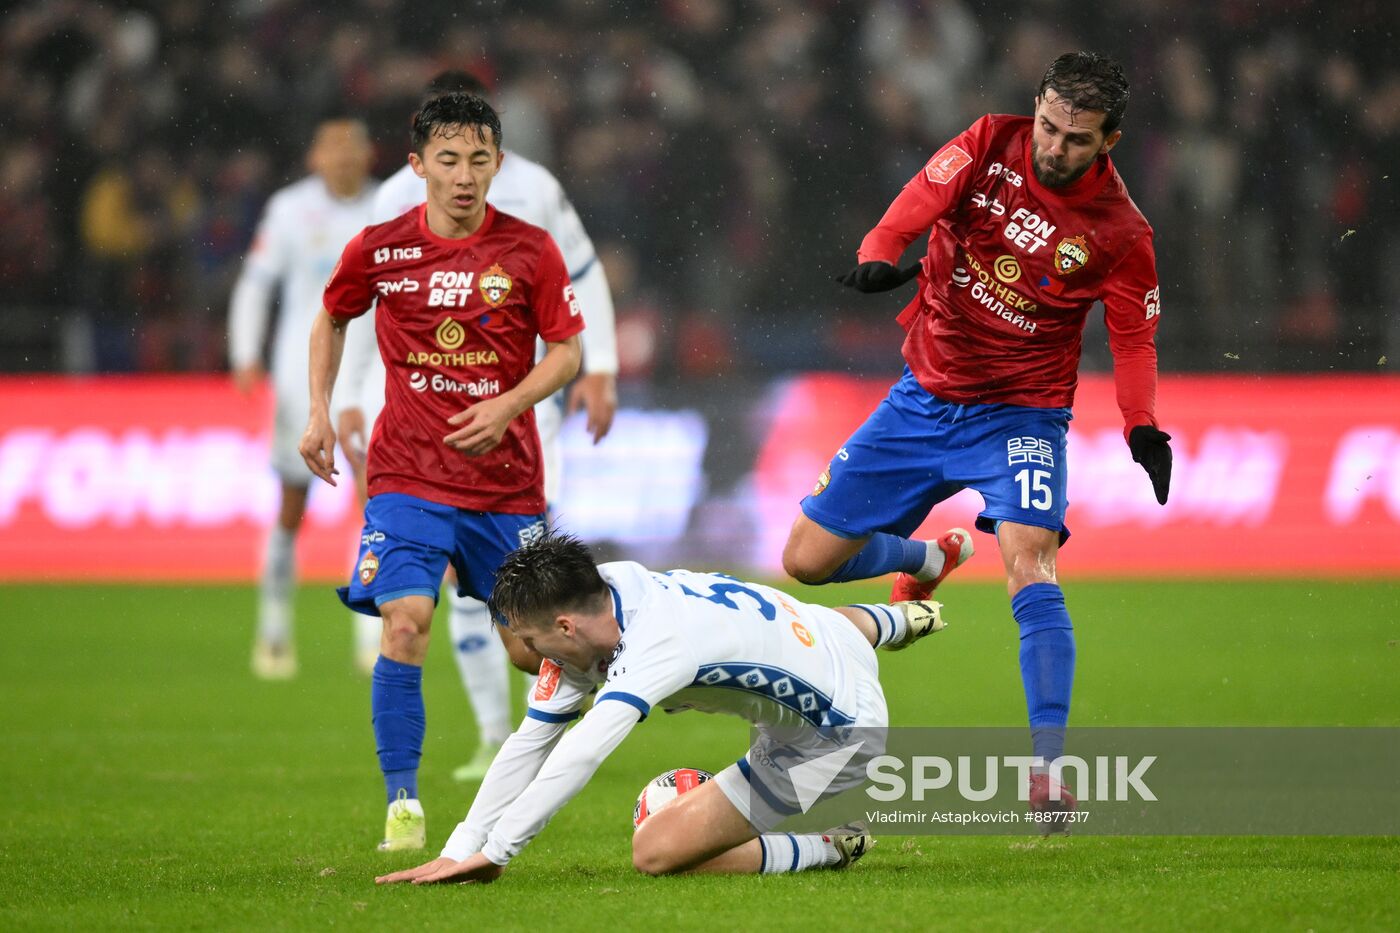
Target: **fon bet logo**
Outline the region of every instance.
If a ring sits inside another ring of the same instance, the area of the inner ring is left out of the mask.
[[[479,288],[482,298],[491,308],[498,308],[505,302],[513,286],[513,281],[500,264],[494,264],[480,277]]]

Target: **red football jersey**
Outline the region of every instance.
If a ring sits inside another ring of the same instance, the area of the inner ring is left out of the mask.
[[[1044,188],[1035,178],[1031,157],[1032,118],[989,114],[937,152],[905,188],[860,246],[859,260],[894,262],[914,238],[933,227],[919,279],[920,293],[899,317],[907,332],[903,353],[915,377],[930,393],[957,403],[1003,403],[1034,407],[1069,407],[1073,403],[1085,318],[1095,300],[1104,301],[1120,404],[1127,427],[1155,423],[1156,353],[1153,341],[1161,306],[1150,227],[1136,207],[1106,154],[1074,183],[1061,189]]]
[[[485,455],[471,457],[445,446],[443,437],[458,429],[446,420],[480,400],[494,397],[515,387],[534,365],[537,335],[551,342],[561,342],[584,330],[584,322],[558,247],[546,231],[487,206],[484,224],[468,238],[448,239],[430,232],[424,204],[390,221],[365,228],[349,242],[324,291],[324,308],[335,317],[352,318],[365,313],[377,299],[377,342],[387,370],[385,408],[375,424],[368,452],[368,493],[402,492],[442,504],[479,511],[531,514],[545,511],[540,444],[532,407],[512,421],[499,446]]]

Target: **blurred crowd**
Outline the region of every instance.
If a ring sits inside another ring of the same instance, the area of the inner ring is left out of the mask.
[[[1127,66],[1133,93],[1115,161],[1155,231],[1163,289],[1162,367],[1180,370],[1372,368],[1400,345],[1396,316],[1400,238],[1400,68],[1393,55],[1400,5],[1383,0],[1330,4],[1285,0],[1132,0],[1102,6],[1064,0],[629,0],[488,0],[470,3],[294,0],[33,0],[0,18],[0,217],[0,302],[7,321],[5,367],[137,372],[223,368],[227,296],[266,197],[305,172],[303,154],[318,117],[338,111],[364,115],[375,135],[379,178],[403,164],[409,118],[425,80],[444,67],[468,68],[486,80],[503,115],[506,146],[544,162],[561,178],[598,246],[617,299],[624,375],[665,380],[815,366],[858,371],[896,366],[900,297],[855,295],[832,282],[900,187],[946,139],[984,112],[1028,113],[1042,69],[1061,51],[1086,47],[1116,56]],[[1085,342],[1091,366],[1107,365],[1102,339]]]

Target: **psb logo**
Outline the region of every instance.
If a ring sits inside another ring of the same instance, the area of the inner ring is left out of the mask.
[[[373,259],[375,265],[390,261],[416,260],[422,257],[422,247],[395,248],[384,247],[374,250]]]
[[[435,340],[441,349],[449,351],[458,349],[465,341],[466,333],[462,325],[449,316],[442,320],[435,332]]]
[[[1089,261],[1090,253],[1087,247],[1086,238],[1082,235],[1062,239],[1056,247],[1055,271],[1060,275],[1068,275],[1082,268]]]
[[[1006,284],[1011,284],[1017,281],[1021,276],[1021,269],[1016,259],[1010,255],[1002,255],[993,263],[993,270],[997,278]]]
[[[791,622],[791,630],[800,643],[804,646],[810,648],[814,646],[814,639],[809,630],[798,621]]]
[[[416,392],[424,392],[428,386],[428,379],[421,371],[414,371],[409,378],[409,386]]]
[[[377,575],[380,564],[378,557],[371,551],[367,550],[358,567],[358,577],[362,586],[367,586],[371,584]]]
[[[494,308],[500,307],[506,300],[513,286],[513,282],[511,278],[499,264],[493,264],[480,278],[479,289],[483,299],[487,304]]]

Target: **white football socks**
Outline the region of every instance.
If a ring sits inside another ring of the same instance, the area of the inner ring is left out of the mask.
[[[455,592],[450,594],[450,608],[449,623],[456,661],[477,721],[480,741],[500,746],[511,733],[511,706],[509,692],[509,670],[507,653],[494,628],[485,603],[470,597],[460,597]]]
[[[878,648],[891,642],[898,642],[907,637],[909,629],[908,622],[902,610],[889,604],[857,604],[851,607],[863,610],[874,620],[877,631],[877,638],[874,647]]]
[[[287,644],[292,634],[292,602],[295,590],[295,533],[274,522],[266,540],[260,586],[260,602],[257,634],[259,639],[275,644]]]
[[[946,556],[936,541],[924,542],[926,546],[926,555],[924,563],[920,570],[914,574],[915,578],[921,582],[926,582],[934,580],[942,573],[946,563]]]
[[[805,834],[771,833],[760,835],[762,858],[760,873],[786,873],[834,865],[841,859],[834,845],[821,834]]]

